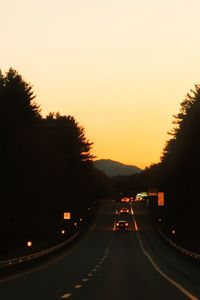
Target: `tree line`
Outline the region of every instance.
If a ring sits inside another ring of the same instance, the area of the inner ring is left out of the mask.
[[[194,239],[199,235],[198,228],[198,218],[200,206],[198,190],[200,163],[199,157],[200,149],[200,85],[195,85],[194,89],[189,92],[181,103],[179,113],[174,116],[174,129],[169,133],[171,137],[166,144],[159,163],[146,168],[142,173],[130,176],[119,176],[109,180],[107,176],[93,167],[92,143],[86,138],[84,129],[72,116],[62,115],[51,111],[46,117],[42,117],[40,106],[36,103],[32,85],[26,82],[18,72],[11,68],[4,74],[0,71],[0,107],[1,111],[0,126],[0,164],[1,180],[0,197],[1,201],[0,224],[1,247],[2,253],[20,248],[26,240],[33,239],[46,244],[57,242],[63,223],[63,211],[70,211],[74,221],[89,217],[89,210],[98,200],[111,195],[119,198],[124,195],[134,195],[138,192],[146,191],[151,187],[165,192],[165,206],[161,209],[152,210],[156,218],[162,216],[161,227],[168,235],[174,228],[181,241],[185,238]]]
[[[200,202],[199,193],[200,171],[200,85],[195,85],[194,89],[189,92],[181,103],[179,113],[173,116],[173,130],[169,132],[170,138],[166,143],[159,163],[154,164],[147,168],[140,174],[133,175],[128,177],[117,177],[112,179],[118,190],[124,193],[135,194],[142,191],[146,191],[150,188],[154,188],[165,193],[165,203],[164,207],[156,208],[153,204],[153,214],[163,222],[159,223],[161,227],[170,237],[173,230],[175,231],[175,238],[181,242],[198,240],[199,232],[199,220]]]
[[[93,167],[93,161],[94,157],[91,153],[92,143],[86,138],[84,128],[71,116],[62,115],[58,113],[50,112],[46,117],[42,117],[40,106],[36,103],[32,85],[26,82],[18,72],[11,68],[4,74],[0,71],[0,107],[1,111],[0,126],[0,148],[1,182],[0,197],[1,201],[0,220],[1,244],[2,253],[14,249],[20,248],[26,240],[31,239],[44,243],[52,242],[58,240],[63,223],[63,213],[70,210],[73,220],[88,217],[88,211],[98,199],[104,197],[107,192],[108,180],[107,176]]]

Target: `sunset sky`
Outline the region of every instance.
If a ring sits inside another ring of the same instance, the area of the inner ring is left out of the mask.
[[[72,0],[0,0],[0,34],[1,38],[0,67],[3,72],[7,71],[9,67],[13,67],[29,82],[33,85],[37,103],[41,105],[43,116],[52,111],[74,116],[79,123],[85,128],[86,135],[90,141],[94,142],[93,153],[98,158],[107,158],[134,165],[142,168],[158,161],[165,143],[168,138],[167,132],[172,128],[172,115],[178,113],[180,102],[184,99],[185,95],[196,83],[200,83],[200,0]]]

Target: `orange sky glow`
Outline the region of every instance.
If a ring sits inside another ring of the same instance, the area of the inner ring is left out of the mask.
[[[74,116],[79,123],[85,128],[86,135],[90,141],[94,142],[93,153],[98,158],[108,158],[143,168],[159,161],[165,142],[170,137],[166,134],[172,127],[172,115],[178,113],[180,103],[195,83],[200,83],[200,36],[197,31],[200,26],[199,12],[200,8],[200,0],[170,0],[166,1],[154,0],[76,0],[72,1],[64,0],[28,0],[0,0],[1,8],[0,15],[1,61],[0,67],[4,73],[10,67],[15,68],[33,87],[44,116],[51,111]]]

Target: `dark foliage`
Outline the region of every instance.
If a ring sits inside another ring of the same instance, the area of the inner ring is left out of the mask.
[[[162,221],[160,224],[165,232],[172,238],[172,231],[174,229],[176,233],[173,237],[174,238],[188,248],[193,244],[193,248],[197,247],[197,243],[199,239],[199,219],[200,203],[199,198],[200,166],[200,161],[199,157],[200,153],[200,85],[195,85],[195,89],[190,91],[184,100],[181,104],[179,113],[175,116],[173,121],[174,127],[170,133],[171,139],[167,142],[162,155],[160,163],[152,165],[144,170],[141,174],[125,177],[113,178],[115,188],[118,192],[129,193],[134,190],[139,192],[148,190],[148,188],[156,188],[160,191],[165,191],[165,207],[153,207],[153,213],[156,219],[160,218]]]
[[[1,226],[0,232],[2,253],[10,251],[14,252],[22,248],[28,239],[32,239],[35,244],[44,246],[59,241],[62,227],[66,227],[66,223],[63,219],[63,212],[71,211],[73,222],[87,217],[88,211],[100,197],[107,195],[109,185],[107,176],[93,168],[93,157],[91,153],[92,145],[85,136],[84,128],[79,125],[72,116],[63,116],[58,113],[51,113],[45,118],[41,118],[39,106],[34,102],[35,97],[31,87],[15,70],[11,69],[4,75],[0,72],[0,108],[1,112],[0,127],[0,140],[1,188],[0,192],[1,202],[0,220]],[[66,230],[71,231],[73,226],[69,220]]]
[[[199,221],[198,223],[200,206],[198,191],[200,176],[200,161],[199,157],[200,149],[200,86],[195,84],[195,89],[190,91],[184,100],[181,104],[180,111],[174,118],[174,129],[170,132],[171,138],[167,143],[163,152],[160,163],[145,170],[145,173],[147,177],[147,183],[150,187],[152,185],[165,192],[165,206],[162,210],[163,224],[163,228],[169,235],[173,228],[176,232],[176,239],[182,243],[189,241],[189,246],[194,240],[197,241],[199,236]],[[157,210],[157,216],[161,213]]]

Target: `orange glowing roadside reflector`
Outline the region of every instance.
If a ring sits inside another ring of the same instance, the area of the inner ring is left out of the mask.
[[[71,218],[71,213],[69,212],[64,212],[64,216],[63,216],[65,220],[70,220]]]
[[[164,206],[164,192],[158,192],[158,206]]]
[[[32,241],[28,241],[27,243],[27,247],[31,247],[32,245]]]

